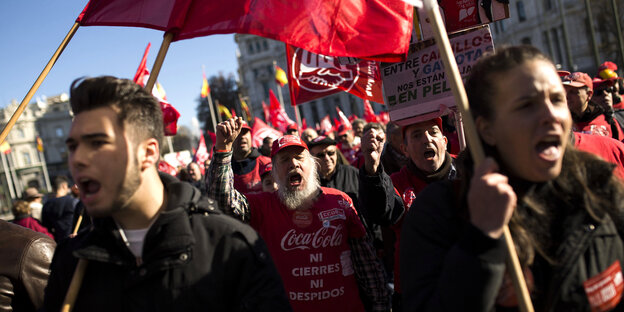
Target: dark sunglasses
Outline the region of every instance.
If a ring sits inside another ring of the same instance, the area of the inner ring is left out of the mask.
[[[603,88],[602,88],[595,90],[596,93],[600,93],[604,91],[608,93],[614,93],[615,91],[615,89],[612,85],[611,87]]]
[[[336,153],[336,151],[326,151],[328,152],[323,152],[315,154],[315,157],[320,158],[324,158],[326,154],[327,155],[331,157],[333,157]]]

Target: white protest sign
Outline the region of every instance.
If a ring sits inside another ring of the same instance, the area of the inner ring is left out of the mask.
[[[389,63],[381,69],[385,96],[385,102],[388,106],[391,120],[403,125],[433,118],[448,113],[447,109],[455,106],[453,95],[445,73],[440,53],[436,45],[430,45],[423,48],[418,48],[409,54],[406,61],[401,63]],[[466,78],[470,72],[472,65],[486,52],[494,49],[493,43],[489,27],[483,27],[472,31],[453,36],[450,41],[462,78]]]

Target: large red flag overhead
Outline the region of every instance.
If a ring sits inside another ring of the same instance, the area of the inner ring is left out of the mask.
[[[400,0],[360,0],[338,1],[316,0],[294,1],[270,0],[257,1],[249,0],[231,0],[226,3],[219,0],[91,0],[77,19],[82,26],[125,26],[142,27],[175,32],[174,41],[215,34],[240,33],[257,35],[285,42],[315,53],[336,56],[347,56],[391,62],[402,61],[407,53],[411,34],[413,7]]]
[[[303,49],[288,45],[286,46],[289,75],[291,80],[289,87],[293,106],[342,91],[348,92],[363,99],[369,99],[376,102],[383,102],[382,81],[378,61],[361,60],[357,63],[350,65],[340,64],[337,57],[321,55],[309,52]]]

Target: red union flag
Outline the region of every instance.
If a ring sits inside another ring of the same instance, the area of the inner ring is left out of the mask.
[[[379,63],[374,61],[362,60],[358,63],[351,65],[341,65],[337,57],[327,56],[310,52],[303,49],[287,45],[287,57],[291,82],[289,86],[293,105],[306,102],[342,91],[351,93],[361,98],[383,103],[382,84]]]
[[[360,0],[338,1],[315,0],[297,1],[269,0],[258,1],[248,0],[229,0],[225,6],[222,0],[91,0],[77,19],[82,26],[121,26],[142,27],[175,32],[174,41],[215,34],[241,33],[261,36],[285,42],[313,52],[327,55],[346,56],[390,62],[402,61],[408,50],[412,26],[413,7],[400,0]]]

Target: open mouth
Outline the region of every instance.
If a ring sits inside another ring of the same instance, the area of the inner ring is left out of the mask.
[[[423,154],[425,159],[429,160],[435,158],[436,154],[434,150],[432,149],[427,149]]]
[[[291,187],[296,187],[302,184],[302,175],[298,173],[291,173],[293,174],[289,174],[288,182]]]
[[[560,136],[550,136],[538,142],[535,148],[540,158],[549,161],[555,161],[559,159],[562,155],[562,144]]]
[[[81,179],[79,183],[79,185],[81,192],[85,198],[87,198],[95,194],[99,191],[101,187],[100,183],[94,180],[88,179]]]

